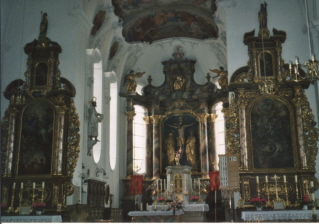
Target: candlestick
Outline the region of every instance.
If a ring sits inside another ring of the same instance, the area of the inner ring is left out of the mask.
[[[259,176],[256,176],[256,182],[259,183]]]
[[[143,203],[141,203],[140,206],[140,210],[143,211]]]
[[[286,175],[283,175],[283,179],[285,183],[286,181]]]
[[[42,188],[46,187],[45,186],[45,182],[42,182]]]
[[[268,176],[266,174],[265,178],[265,182],[268,183]]]
[[[295,175],[295,181],[297,184],[298,180],[297,175]]]

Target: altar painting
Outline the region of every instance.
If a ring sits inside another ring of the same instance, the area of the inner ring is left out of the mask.
[[[28,105],[24,111],[22,119],[21,144],[20,142],[19,170],[19,175],[32,174],[50,174],[51,172],[52,143],[53,139],[53,128],[54,114],[53,109],[50,104],[42,101],[34,101]]]
[[[180,165],[185,165],[194,167],[198,164],[199,158],[199,150],[198,127],[199,123],[193,115],[174,115],[167,118],[164,122],[163,127],[162,150],[162,161],[163,167],[176,165],[179,162]],[[176,154],[179,154],[179,161],[177,162],[176,158]]]
[[[253,153],[253,162],[254,168],[285,168],[294,167],[294,158],[293,153],[291,132],[290,117],[289,111],[286,105],[282,102],[276,99],[266,98],[256,103],[253,107],[251,113],[251,129]]]

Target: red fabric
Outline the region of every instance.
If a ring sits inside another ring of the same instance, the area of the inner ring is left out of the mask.
[[[131,179],[130,194],[135,195],[142,194],[143,186],[143,175],[131,175]]]
[[[210,183],[211,191],[219,191],[220,189],[219,171],[211,171],[213,172],[209,172],[210,179]]]

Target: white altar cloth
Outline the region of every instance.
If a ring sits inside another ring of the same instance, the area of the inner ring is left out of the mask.
[[[173,211],[131,211],[127,214],[130,216],[171,216],[173,215]],[[184,214],[184,212],[180,210],[181,211],[175,211],[175,215],[180,215]]]
[[[183,209],[184,211],[201,212],[209,211],[209,207],[208,204],[185,204],[185,207]],[[150,211],[154,210],[154,205],[149,205],[148,208],[149,212]],[[157,210],[161,210],[162,205],[160,204],[155,205],[157,206]],[[166,211],[168,207],[168,205],[164,205],[164,210]]]
[[[241,218],[245,221],[266,221],[287,220],[311,220],[312,218],[312,210],[278,210],[274,211],[243,211],[241,215]],[[318,219],[319,210],[316,210],[317,217]]]
[[[52,215],[54,216],[46,215],[28,216],[30,215],[26,216],[1,216],[1,223],[8,223],[12,222],[17,223],[25,223],[29,222],[31,223],[38,222],[43,223],[47,222],[56,223],[61,223],[62,221],[62,217],[58,215]]]

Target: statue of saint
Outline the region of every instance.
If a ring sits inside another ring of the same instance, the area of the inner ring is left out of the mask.
[[[189,135],[189,136],[186,141],[186,153],[187,159],[191,166],[196,164],[196,153],[195,149],[196,145],[196,139],[192,130],[191,132],[190,130]]]
[[[40,25],[40,30],[39,39],[47,37],[46,36],[48,24],[48,21],[46,17],[47,17],[47,13],[43,13],[42,18]]]
[[[135,80],[136,78],[141,77],[142,77],[143,74],[145,74],[145,72],[140,72],[134,73],[134,70],[131,70],[130,73],[125,76],[124,86],[125,84],[126,86],[126,91],[129,93],[134,93],[136,90],[137,84]]]
[[[165,140],[165,147],[167,154],[167,159],[168,165],[174,165],[175,151],[175,142],[174,135],[173,133],[169,133]]]
[[[219,69],[215,69],[211,70],[211,69],[209,70],[215,73],[217,73],[217,76],[213,77],[214,78],[219,77],[218,82],[220,86],[222,89],[227,88],[228,84],[228,80],[227,76],[228,74],[226,70],[225,72],[223,67],[220,67],[220,71]]]
[[[265,28],[267,28],[267,4],[265,1],[264,4],[261,4],[261,9],[258,15],[260,24],[260,29]]]

